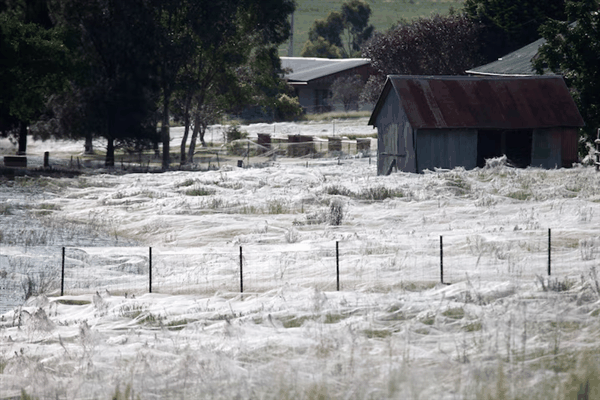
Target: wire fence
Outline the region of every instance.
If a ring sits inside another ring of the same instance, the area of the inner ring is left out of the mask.
[[[170,294],[260,293],[290,285],[315,288],[323,291],[346,290],[386,291],[413,285],[442,283],[450,284],[466,280],[533,280],[550,276],[555,279],[574,280],[591,272],[600,257],[600,236],[592,232],[575,230],[491,232],[465,235],[448,233],[441,236],[419,237],[409,233],[388,241],[351,241],[270,245],[247,245],[236,247],[169,248],[121,247],[0,247],[0,313],[19,304],[27,297],[39,293],[71,295],[87,294],[106,290],[115,294],[159,293]]]

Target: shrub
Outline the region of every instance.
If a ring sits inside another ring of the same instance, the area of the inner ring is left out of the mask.
[[[370,187],[363,190],[356,195],[357,198],[363,200],[377,201],[381,201],[390,198],[399,197],[403,197],[402,191],[398,190],[390,189],[384,186],[378,186],[376,187]]]
[[[304,111],[297,97],[291,97],[285,94],[281,94],[277,99],[276,106],[277,119],[285,121],[294,120],[301,116]]]
[[[248,133],[244,131],[242,131],[239,125],[232,125],[226,130],[225,131],[225,139],[227,143],[231,143],[233,141],[247,138],[248,137]]]
[[[342,224],[344,216],[344,206],[343,202],[335,198],[330,204],[329,214],[328,217],[328,221],[330,225],[338,226]]]

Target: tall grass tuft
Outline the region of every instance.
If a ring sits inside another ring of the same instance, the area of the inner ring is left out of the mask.
[[[344,217],[345,212],[344,209],[344,203],[338,199],[334,199],[331,203],[329,209],[328,221],[330,225],[338,226],[342,224]]]

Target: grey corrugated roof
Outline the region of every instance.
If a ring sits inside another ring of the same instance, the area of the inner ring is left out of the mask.
[[[368,125],[374,125],[378,114],[390,90],[395,90],[411,125],[416,129],[457,128],[510,129],[526,129],[556,127],[584,127],[584,122],[562,77],[556,76],[509,77],[473,76],[405,76],[391,75],[386,82],[382,95],[376,105]]]
[[[491,63],[466,71],[469,74],[485,75],[504,76],[526,76],[537,75],[532,64],[532,60],[537,56],[539,47],[547,42],[542,38],[507,55],[502,57]],[[554,75],[549,69],[545,74],[550,75]]]
[[[349,59],[305,58],[301,57],[280,57],[283,69],[290,69],[292,72],[286,73],[285,78],[288,82],[306,82],[357,67],[370,64],[370,60],[361,58]]]
[[[532,61],[537,54],[540,46],[546,42],[546,40],[542,38],[499,59],[491,63],[466,71],[469,74],[487,75],[508,76],[527,76],[536,75],[535,71],[532,65]]]

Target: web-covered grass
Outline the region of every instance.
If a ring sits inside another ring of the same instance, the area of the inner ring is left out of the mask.
[[[600,278],[598,274],[600,176],[592,167],[555,170],[498,168],[377,176],[366,158],[340,160],[280,160],[259,168],[155,174],[100,175],[3,183],[0,200],[0,283],[19,282],[13,291],[21,301],[30,280],[35,287],[26,303],[2,314],[0,325],[0,392],[42,398],[108,398],[372,399],[574,399],[587,392],[590,400],[600,391]],[[64,297],[58,296],[56,276],[62,246],[67,246],[68,269],[74,272]],[[147,294],[148,247],[154,248],[155,292]],[[340,245],[341,291],[335,289],[335,241]],[[444,240],[445,285],[439,283],[439,236]],[[239,246],[244,248],[245,291],[239,294]],[[552,229],[552,276],[547,276],[547,230]]]

